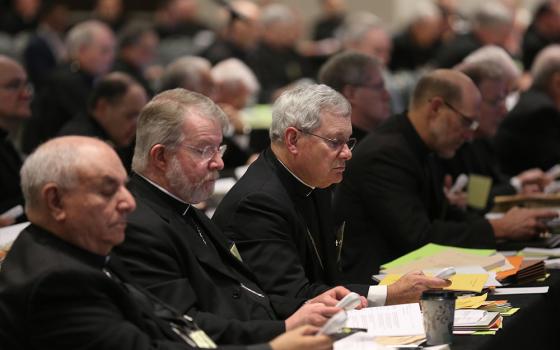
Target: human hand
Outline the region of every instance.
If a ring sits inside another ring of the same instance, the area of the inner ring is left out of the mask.
[[[512,240],[528,240],[547,230],[545,223],[547,219],[552,219],[558,216],[558,212],[554,210],[544,209],[530,209],[515,207],[509,210],[502,218],[490,220],[489,221],[493,228],[495,237],[498,238],[504,238]]]
[[[342,286],[337,286],[326,291],[312,299],[309,300],[308,303],[322,303],[327,306],[335,306],[343,298],[351,292],[351,291],[346,288]],[[367,306],[367,300],[364,296],[360,296],[361,302],[359,306],[355,309],[360,309]]]
[[[517,179],[519,179],[522,189],[522,193],[527,193],[542,192],[545,187],[554,180],[545,174],[542,170],[537,168],[533,168],[525,171],[516,176]]]
[[[0,217],[0,227],[4,227],[6,226],[13,225],[15,223],[15,219],[10,217],[5,217],[7,218]]]
[[[333,340],[328,335],[316,335],[318,328],[308,325],[306,326],[302,326],[278,336],[272,340],[269,344],[273,350],[323,350],[332,349]]]
[[[309,324],[315,326],[321,326],[332,316],[341,310],[341,308],[331,306],[327,306],[321,303],[306,303],[287,319],[285,321],[286,330],[290,330],[295,328],[299,326]]]
[[[449,203],[462,209],[466,209],[467,205],[467,193],[462,190],[458,191],[452,191],[453,183],[452,178],[449,174],[444,177],[444,193]]]
[[[452,283],[448,280],[426,276],[420,271],[414,271],[404,275],[396,282],[387,287],[387,294],[386,305],[409,303],[418,302],[423,292],[429,289],[439,289],[447,287]]]

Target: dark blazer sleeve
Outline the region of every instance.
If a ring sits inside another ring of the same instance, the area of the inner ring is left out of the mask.
[[[285,331],[284,323],[280,321],[265,320],[243,321],[223,318],[199,309],[197,296],[192,287],[192,282],[182,273],[183,269],[180,265],[181,260],[180,256],[185,253],[178,250],[170,239],[154,236],[168,228],[164,227],[153,227],[142,221],[137,222],[129,220],[127,231],[127,244],[117,249],[117,253],[122,252],[126,248],[126,254],[120,254],[121,259],[137,281],[163,300],[171,303],[176,309],[193,317],[197,323],[216,343],[227,344],[246,344],[257,341],[268,341]]]
[[[223,229],[224,233],[234,240],[245,262],[256,276],[262,288],[268,293],[309,299],[329,289],[329,287],[321,283],[312,283],[307,277],[294,242],[299,231],[298,225],[293,219],[294,215],[282,200],[264,191],[262,192],[254,192],[240,200],[235,209],[224,215],[229,216],[217,224]]]
[[[34,284],[33,289],[30,293],[27,311],[28,327],[27,332],[29,343],[36,349],[71,349],[75,350],[84,349],[120,349],[124,350],[173,349],[191,349],[188,345],[178,342],[152,339],[136,325],[127,320],[124,314],[136,311],[123,309],[122,305],[119,306],[109,297],[114,286],[110,285],[108,279],[95,276],[79,271],[74,272],[57,272],[42,277]]]

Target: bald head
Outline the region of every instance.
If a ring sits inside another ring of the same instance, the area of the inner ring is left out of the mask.
[[[0,128],[7,130],[13,130],[22,120],[31,116],[30,104],[32,95],[26,72],[20,64],[14,60],[4,55],[0,55]]]
[[[21,183],[26,203],[26,212],[29,219],[33,224],[40,226],[69,243],[96,254],[107,255],[113,247],[124,240],[124,231],[126,224],[126,215],[135,208],[135,201],[125,187],[127,175],[115,151],[105,143],[94,138],[75,136],[69,136],[54,139],[43,144],[27,158],[21,170]]]
[[[478,89],[469,77],[460,72],[451,70],[436,70],[421,78],[415,89],[410,107],[409,117],[417,132],[428,147],[444,158],[452,158],[456,151],[466,140],[471,139],[478,125],[478,112],[480,107],[481,97]]]
[[[424,104],[433,97],[438,96],[442,98],[449,103],[460,103],[467,93],[476,95],[477,89],[475,85],[470,78],[458,71],[446,69],[438,69],[427,74],[420,79],[413,93],[410,109],[413,109]]]

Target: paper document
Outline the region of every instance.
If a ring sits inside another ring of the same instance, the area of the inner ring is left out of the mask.
[[[418,302],[412,304],[405,304],[389,306],[374,307],[349,311],[346,326],[356,328],[367,328],[368,334],[372,334],[378,336],[395,336],[424,335],[423,319]]]
[[[394,267],[403,265],[426,257],[435,255],[444,251],[448,250],[482,256],[489,256],[495,253],[497,251],[490,249],[477,249],[463,248],[440,245],[432,243],[429,243],[422,247],[403,256],[381,266],[384,269],[388,269]],[[449,264],[445,266],[450,266]]]
[[[485,176],[477,175],[473,174],[469,174],[468,188],[467,197],[467,202],[468,206],[478,209],[482,209],[486,207],[488,198],[492,184],[492,178]]]
[[[481,292],[488,278],[488,272],[483,274],[456,274],[448,279],[453,283],[448,287],[444,288],[445,290],[460,291],[467,291],[479,293]],[[403,275],[399,274],[388,274],[381,280],[380,285],[389,285],[394,283]]]
[[[21,231],[27,227],[31,223],[27,222],[18,224],[4,227],[0,229],[0,249],[4,249],[6,247],[10,246],[17,237]]]
[[[530,287],[508,288],[496,288],[493,293],[495,295],[504,295],[527,294],[543,294],[548,293],[549,287],[547,286],[543,286],[545,287]]]
[[[527,247],[522,250],[521,250],[520,254],[524,256],[546,257],[548,256],[555,257],[560,257],[560,248],[550,248],[552,249],[544,248],[535,248]]]
[[[471,254],[449,249],[442,251],[431,256],[427,256],[417,260],[402,265],[386,269],[382,271],[387,274],[398,273],[403,274],[415,270],[422,270],[452,266],[456,268],[462,266],[472,266],[474,265],[483,267],[487,271],[504,265],[506,258],[500,254],[496,254],[491,256],[483,256]]]
[[[476,324],[487,316],[488,312],[484,310],[456,310],[454,316],[454,326],[460,326]]]

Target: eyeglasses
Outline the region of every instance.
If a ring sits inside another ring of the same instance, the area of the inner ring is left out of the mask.
[[[443,99],[443,103],[450,109],[454,112],[461,117],[461,122],[463,127],[472,131],[474,131],[478,128],[479,124],[479,122],[471,117],[467,116],[460,112],[454,107],[446,101],[444,100]]]
[[[335,139],[327,138],[313,133],[296,128],[299,131],[305,134],[313,136],[321,139],[325,141],[328,146],[333,150],[340,152],[344,146],[345,145],[351,150],[353,149],[357,141],[356,138],[350,138],[346,141]]]
[[[14,79],[3,85],[0,85],[0,88],[3,89],[8,90],[12,92],[18,92],[24,90],[27,92],[31,93],[33,92],[33,88],[32,84],[28,81],[26,80]]]
[[[227,149],[227,145],[220,145],[219,147],[213,146],[207,146],[201,149],[193,146],[187,145],[183,145],[187,148],[193,151],[204,161],[208,161],[213,158],[219,153],[222,158],[224,154]]]

